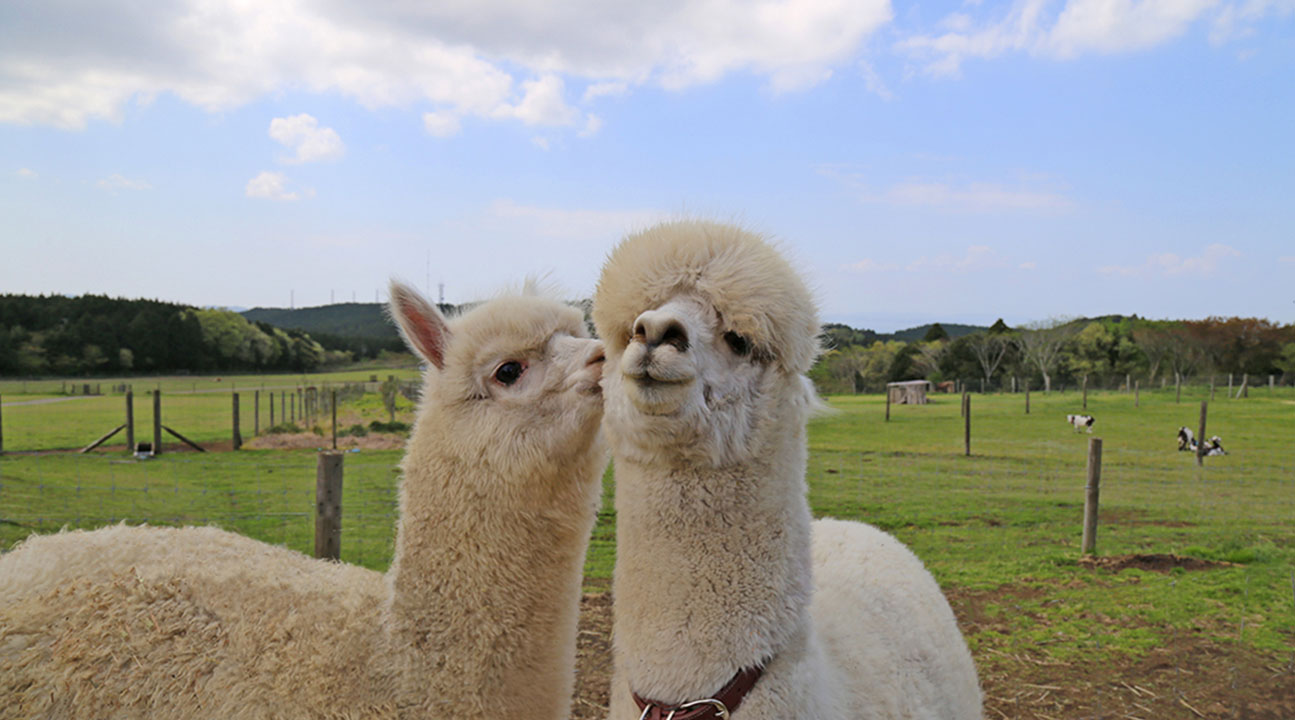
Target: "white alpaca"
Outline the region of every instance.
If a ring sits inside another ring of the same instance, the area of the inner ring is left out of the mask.
[[[602,345],[588,338],[580,312],[545,297],[496,298],[449,323],[411,289],[393,283],[391,310],[410,346],[429,363],[419,413],[404,461],[395,556],[387,574],[313,558],[213,528],[117,527],[31,538],[0,560],[0,718],[491,718],[560,720],[567,717],[574,677],[575,633],[584,553],[595,516],[605,455],[600,441]]]
[[[604,426],[615,458],[618,549],[613,585],[615,616],[610,719],[673,718],[721,717],[713,698],[724,700],[736,720],[880,718],[980,719],[981,695],[974,665],[942,592],[918,559],[893,537],[862,523],[811,519],[806,497],[806,420],[819,404],[805,374],[818,352],[816,308],[802,280],[764,240],[737,228],[705,222],[678,222],[659,226],[625,239],[610,255],[598,284],[592,317],[607,347]],[[755,681],[748,694],[731,690]]]

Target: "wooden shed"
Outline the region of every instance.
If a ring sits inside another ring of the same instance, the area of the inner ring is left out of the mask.
[[[926,395],[931,383],[926,380],[911,380],[913,381],[894,382],[888,383],[887,388],[890,404],[927,404],[928,401]]]

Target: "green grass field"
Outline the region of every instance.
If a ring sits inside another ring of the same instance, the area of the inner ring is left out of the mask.
[[[239,393],[240,432],[245,440],[253,436],[256,429],[269,429],[271,417],[270,403],[273,396],[273,424],[282,424],[284,417],[295,418],[291,405],[297,388],[314,387],[322,389],[347,383],[364,383],[376,375],[381,381],[392,375],[403,382],[417,379],[415,371],[379,369],[305,375],[282,375],[221,377],[218,383],[216,376],[135,379],[133,405],[136,441],[152,441],[153,400],[148,391],[161,388],[162,424],[200,444],[232,441],[232,393]],[[51,384],[57,391],[58,381],[23,382],[11,381],[0,382],[0,391],[4,449],[11,452],[83,448],[125,421],[126,395],[107,393],[109,388],[121,381],[101,380],[104,396],[69,396],[45,393]],[[339,429],[355,422],[388,419],[376,390],[361,399],[340,403]],[[107,449],[126,448],[126,435],[121,431],[102,446]],[[398,399],[399,419],[407,421],[412,418],[410,402]],[[326,431],[330,430],[331,417],[314,417],[314,424]],[[164,445],[180,442],[164,433]],[[22,393],[23,388],[42,391]],[[258,397],[260,418],[257,422]],[[298,418],[296,425],[306,425]]]
[[[1203,389],[1186,392],[1180,404],[1170,392],[1143,392],[1137,409],[1131,395],[1109,392],[1090,394],[1088,411],[1097,418],[1093,436],[1104,442],[1098,555],[1111,558],[1142,554],[1179,555],[1213,564],[1170,561],[1169,567],[1131,566],[1118,571],[1079,562],[1088,438],[1065,423],[1064,414],[1081,411],[1078,393],[1031,394],[1032,413],[1024,414],[1024,395],[972,396],[972,456],[963,456],[963,427],[957,397],[938,396],[927,406],[895,406],[887,424],[881,396],[829,397],[834,412],[811,422],[810,499],[814,514],[867,521],[894,533],[923,559],[959,608],[973,604],[979,620],[965,629],[978,659],[1031,653],[1045,663],[1131,662],[1176,639],[1200,636],[1286,665],[1295,656],[1295,391],[1261,388],[1242,401],[1219,398],[1209,406],[1208,434],[1219,434],[1230,455],[1208,458],[1201,469],[1189,453],[1176,452],[1175,435],[1179,425],[1197,426]],[[119,521],[177,524],[208,522],[308,552],[313,539],[312,499],[315,459],[309,451],[247,451],[201,455],[185,452],[138,463],[121,454],[0,456],[0,547],[8,548],[26,534]],[[342,559],[379,570],[390,558],[399,451],[366,451],[347,455]],[[589,588],[605,588],[614,563],[615,514],[610,501],[615,479],[608,470],[604,504],[589,552],[586,575]],[[85,421],[68,402],[42,432],[60,438],[61,426],[105,424],[108,416]],[[5,408],[6,447],[14,427]]]

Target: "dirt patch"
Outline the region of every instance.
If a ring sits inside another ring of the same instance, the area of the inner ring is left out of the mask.
[[[607,714],[612,667],[611,639],[612,617],[612,602],[610,592],[588,593],[582,598],[577,642],[577,678],[571,713],[572,720],[603,720]]]
[[[320,436],[313,433],[275,433],[254,438],[244,442],[244,447],[252,449],[310,449],[330,447],[332,442],[331,436]],[[338,449],[358,448],[372,450],[402,449],[407,439],[400,434],[371,433],[361,437],[349,436],[337,438]]]
[[[1103,508],[1101,512],[1101,524],[1107,526],[1137,527],[1144,526],[1169,527],[1196,527],[1197,523],[1178,520],[1160,520],[1147,517],[1148,513],[1142,510],[1126,509],[1107,509]]]
[[[1132,555],[1106,556],[1101,557],[1085,556],[1078,559],[1078,564],[1083,567],[1106,569],[1115,572],[1130,568],[1161,572],[1168,572],[1178,568],[1194,571],[1236,566],[1236,564],[1222,561],[1213,561],[1171,554],[1134,554]]]
[[[985,696],[986,719],[1037,720],[1136,718],[1141,720],[1221,718],[1244,720],[1290,720],[1295,717],[1295,652],[1286,657],[1266,656],[1206,630],[1168,632],[1165,641],[1141,658],[1117,657],[1113,659],[1060,661],[1040,649],[1009,652],[995,646],[995,635],[1009,635],[1012,630],[1010,615],[988,612],[990,606],[1007,606],[1049,594],[1048,588],[1011,586],[991,591],[952,591],[948,596],[963,632],[978,637],[979,648],[974,654]],[[1134,629],[1107,627],[1107,633]]]
[[[1070,719],[1199,720],[1203,719],[1290,720],[1295,717],[1295,652],[1288,658],[1267,657],[1222,638],[1176,632],[1162,645],[1142,658],[1067,663],[1050,659],[1042,652],[1009,653],[988,646],[974,653],[985,697],[986,720],[1057,720]],[[611,669],[612,598],[608,592],[589,593],[582,599],[578,641],[577,680],[571,715],[574,720],[600,720],[606,716]],[[998,629],[1006,634],[1007,620],[989,616],[987,606],[1008,604],[1047,594],[1047,588],[1007,587],[990,592],[952,592],[948,597],[963,630],[969,634]]]

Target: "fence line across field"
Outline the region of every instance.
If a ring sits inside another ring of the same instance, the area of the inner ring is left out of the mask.
[[[252,388],[212,393],[169,392],[152,389],[144,391],[146,399],[137,406],[133,387],[125,386],[120,400],[111,395],[82,397],[62,402],[46,398],[33,401],[14,400],[12,396],[0,396],[0,453],[6,452],[80,449],[85,453],[118,437],[109,447],[122,446],[132,452],[137,448],[136,437],[153,438],[148,450],[156,454],[164,451],[163,437],[173,438],[200,451],[209,443],[228,443],[237,451],[247,439],[275,431],[331,432],[333,438],[354,428],[339,428],[335,403],[354,403],[369,395],[380,395],[390,420],[395,420],[396,396],[415,402],[422,387],[416,382],[398,381],[393,376],[383,383],[340,383],[264,389]],[[69,427],[50,441],[47,429],[69,418],[77,418],[84,429]],[[219,400],[227,392],[229,399]]]

